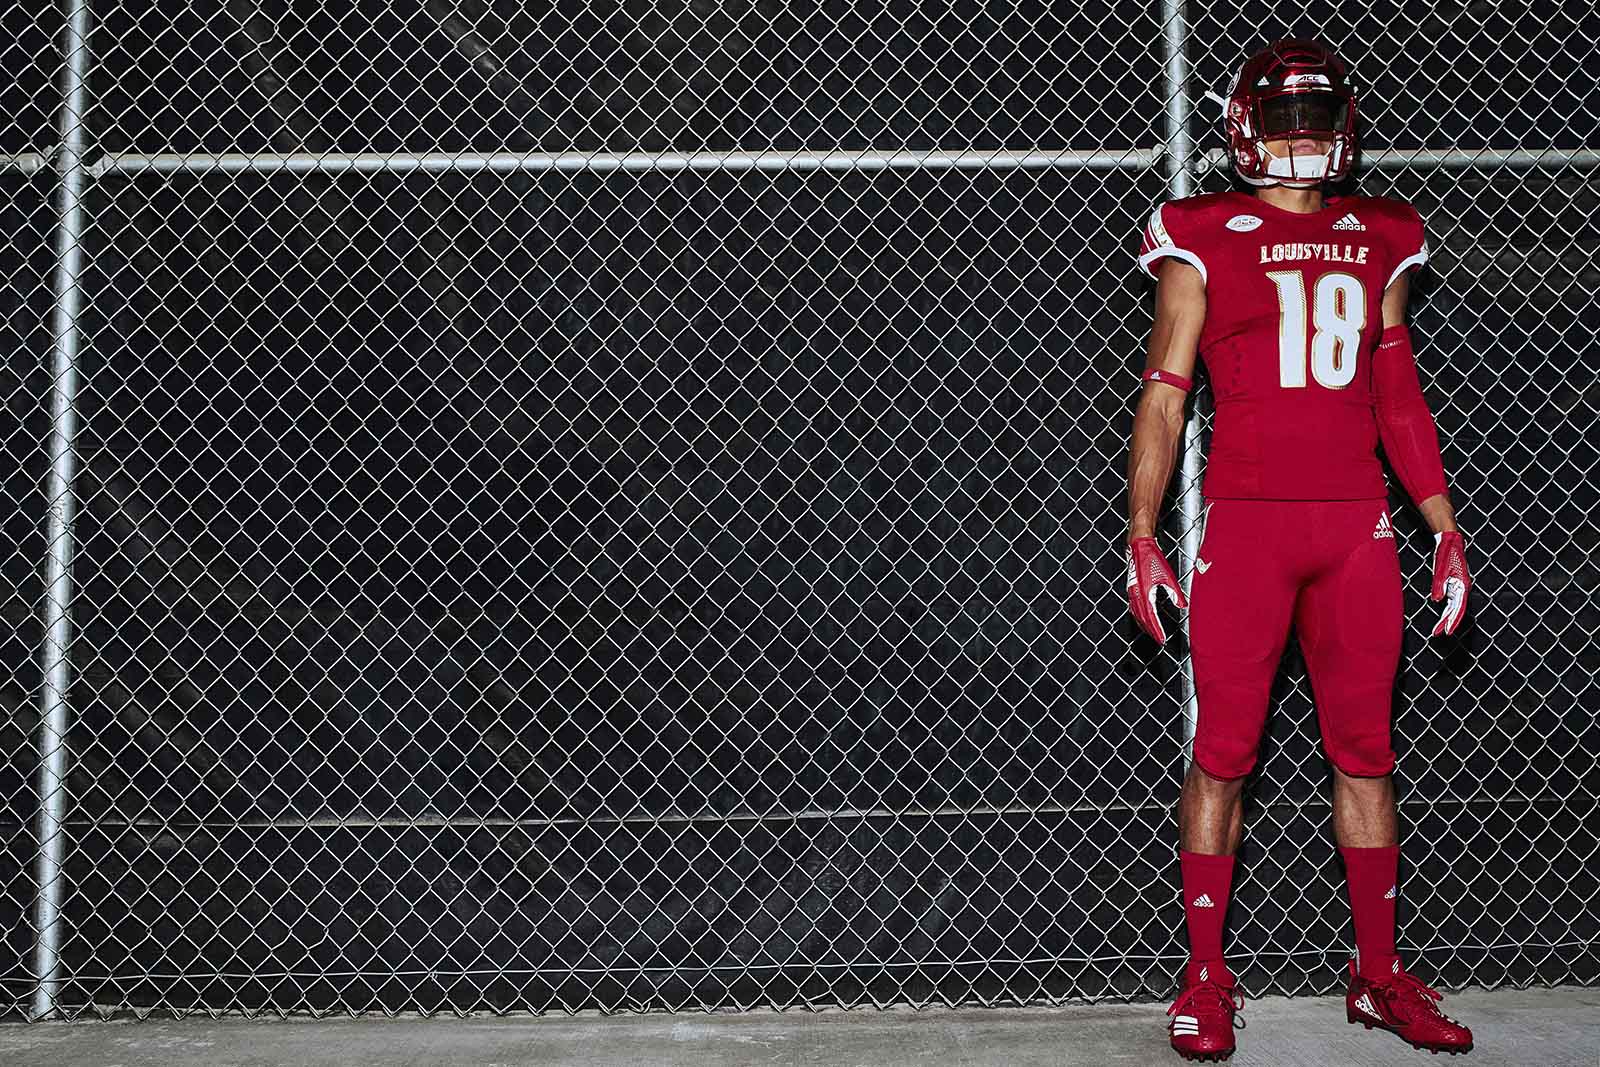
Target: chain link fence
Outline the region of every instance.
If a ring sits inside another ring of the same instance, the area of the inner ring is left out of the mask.
[[[1120,590],[1127,436],[1151,304],[1132,262],[1144,216],[1173,191],[1226,188],[1213,100],[1244,53],[1285,32],[1315,33],[1347,52],[1364,96],[1367,191],[1411,198],[1428,220],[1435,257],[1412,302],[1422,364],[1478,581],[1469,630],[1454,643],[1427,643],[1427,534],[1409,508],[1397,512],[1410,618],[1395,707],[1404,846],[1401,950],[1448,986],[1600,981],[1600,672],[1596,499],[1600,393],[1592,369],[1600,140],[1600,16],[1586,6],[1274,4],[867,5],[819,15],[767,0],[534,5],[216,0],[161,6],[70,0],[61,11],[1,7],[0,170],[5,487],[0,1002],[15,1011],[367,1012],[1026,1002],[1166,995],[1184,958],[1172,815],[1183,764],[1184,649],[1137,636]],[[1246,990],[1312,994],[1338,988],[1351,941],[1305,669],[1290,650],[1250,807],[1230,948]],[[1193,514],[1193,488],[1175,500],[1169,545]]]

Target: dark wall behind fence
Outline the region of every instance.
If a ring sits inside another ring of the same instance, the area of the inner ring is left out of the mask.
[[[104,175],[91,184],[80,464],[63,1006],[325,1010],[809,1005],[1164,995],[1184,958],[1171,817],[1182,771],[1182,640],[1160,649],[1133,630],[1121,585],[1126,445],[1151,300],[1132,263],[1144,217],[1169,189],[1162,169],[1110,168],[572,172]],[[661,152],[1152,148],[1164,141],[1160,5],[1091,4],[1000,18],[970,2],[803,19],[766,0],[515,14],[433,0],[406,17],[364,0],[336,10],[297,1],[277,20],[244,3],[96,10],[92,159],[124,152]],[[1466,632],[1429,644],[1428,532],[1396,495],[1409,624],[1395,707],[1403,827],[1402,952],[1447,985],[1600,980],[1600,754],[1595,465],[1600,456],[1589,309],[1600,280],[1594,170],[1579,163],[1513,167],[1372,167],[1363,190],[1413,200],[1429,222],[1434,264],[1417,282],[1413,325],[1478,583]],[[1354,61],[1371,149],[1600,147],[1600,25],[1592,11],[1542,20],[1475,3],[1448,19],[1419,2],[1342,21],[1283,19],[1283,5],[1189,6],[1197,151],[1220,148],[1205,90],[1276,30],[1319,30]],[[31,996],[41,587],[54,172],[0,172],[0,215],[13,264],[1,283],[6,580],[0,977],[8,1004]],[[1255,787],[1230,936],[1251,992],[1335,989],[1351,945],[1306,672],[1291,648]],[[60,34],[10,12],[18,67],[0,152],[51,149]]]

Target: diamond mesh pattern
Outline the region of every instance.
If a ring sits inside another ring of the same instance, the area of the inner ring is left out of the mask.
[[[26,912],[36,892],[30,871],[38,847],[29,818],[39,805],[35,785],[38,668],[35,662],[41,639],[39,612],[42,589],[38,574],[46,549],[40,521],[44,508],[42,488],[47,462],[41,446],[48,421],[41,403],[50,385],[39,355],[49,348],[45,325],[49,310],[49,213],[43,183],[0,175],[0,252],[12,266],[0,280],[0,341],[7,355],[0,369],[0,392],[5,420],[0,436],[8,460],[0,487],[0,572],[4,575],[4,625],[0,632],[0,650],[7,668],[0,686],[0,818],[0,938],[0,974],[5,980],[5,1006],[25,993],[22,969],[34,939]]]
[[[1151,302],[1131,263],[1141,222],[1168,187],[1159,5],[1097,4],[999,16],[972,2],[824,19],[769,2],[499,10],[480,0],[393,5],[193,1],[175,12],[121,4],[96,7],[77,497],[71,747],[58,1010],[359,1012],[1023,1002],[1164,995],[1184,957],[1171,824],[1182,765],[1182,640],[1162,650],[1136,636],[1120,588],[1125,449]],[[1313,25],[1349,54],[1368,101],[1369,190],[1413,199],[1429,221],[1435,262],[1418,281],[1414,325],[1478,584],[1468,633],[1429,645],[1425,532],[1398,510],[1410,618],[1396,707],[1405,856],[1402,949],[1449,986],[1600,980],[1600,802],[1594,473],[1600,404],[1577,325],[1600,281],[1592,159],[1467,163],[1460,152],[1600,147],[1598,16],[1406,2],[1399,14],[1248,3],[1196,13],[1187,34],[1199,186],[1224,188],[1208,89],[1265,37]],[[2,14],[20,74],[6,93],[0,213],[18,268],[3,279],[6,596],[1,1002],[22,1008],[34,994],[35,792],[49,359],[60,39],[48,17]],[[1280,678],[1233,909],[1232,951],[1247,989],[1299,993],[1336,989],[1350,940],[1305,669],[1292,650]]]

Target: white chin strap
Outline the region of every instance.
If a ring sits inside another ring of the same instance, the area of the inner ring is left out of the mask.
[[[1264,142],[1258,142],[1258,151],[1268,162],[1265,177],[1251,180],[1251,184],[1264,186],[1278,184],[1294,187],[1307,187],[1320,184],[1331,168],[1334,149],[1331,145],[1327,152],[1316,156],[1300,155],[1277,157],[1268,151]]]

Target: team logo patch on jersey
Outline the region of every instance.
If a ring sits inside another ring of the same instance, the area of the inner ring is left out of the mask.
[[[1352,213],[1348,213],[1332,224],[1332,230],[1359,231],[1363,232],[1368,228]]]
[[[1262,218],[1248,214],[1240,214],[1232,217],[1225,224],[1228,229],[1237,232],[1250,232],[1264,224]]]

